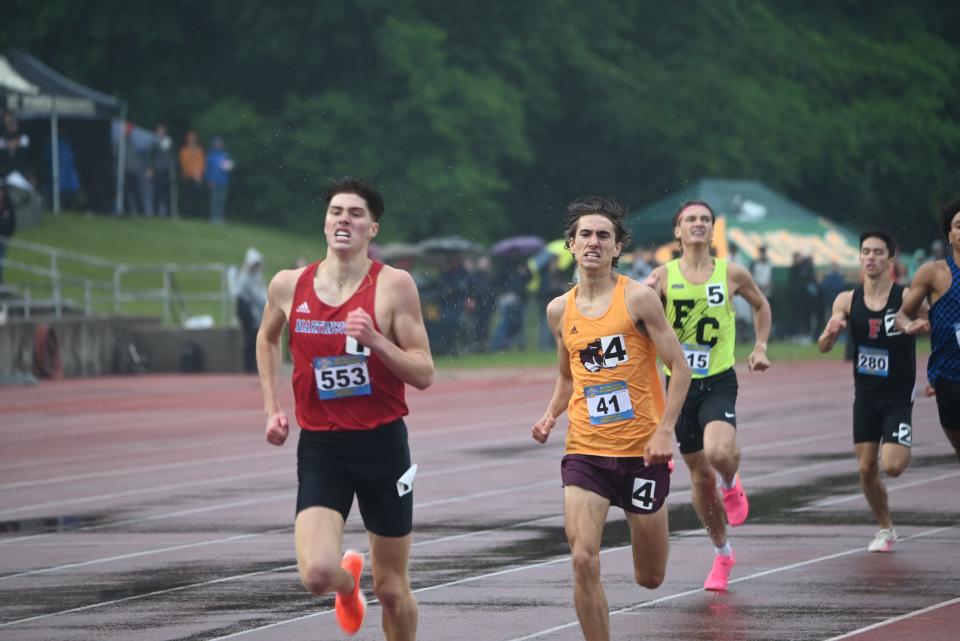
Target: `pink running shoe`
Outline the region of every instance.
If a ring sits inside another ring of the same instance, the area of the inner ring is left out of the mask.
[[[729,489],[723,489],[723,503],[727,517],[728,524],[732,527],[740,526],[746,519],[749,509],[749,503],[740,481],[739,472],[735,477],[735,483],[733,488]]]
[[[347,550],[342,558],[341,567],[346,570],[353,576],[355,583],[354,591],[347,597],[343,597],[340,593],[337,593],[335,603],[335,612],[338,623],[345,633],[352,636],[357,633],[363,622],[366,610],[366,599],[360,588],[360,578],[364,561],[363,554],[354,550]]]
[[[727,556],[716,554],[711,570],[704,584],[704,589],[710,591],[726,591],[728,587],[729,575],[736,561],[734,555]]]

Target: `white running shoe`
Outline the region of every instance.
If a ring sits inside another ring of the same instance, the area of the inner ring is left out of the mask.
[[[897,539],[897,535],[894,528],[882,529],[877,532],[867,548],[869,552],[890,552]]]

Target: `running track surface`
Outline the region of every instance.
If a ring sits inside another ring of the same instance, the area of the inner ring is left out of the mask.
[[[282,449],[265,444],[258,381],[252,376],[195,375],[68,380],[0,390],[0,635],[6,641],[221,639],[311,641],[344,638],[331,615],[332,598],[312,598],[300,587],[295,568],[292,531],[295,490],[295,431]],[[738,417],[744,485],[752,502],[749,520],[730,534],[738,561],[729,592],[715,595],[701,589],[714,553],[690,506],[689,475],[681,462],[673,475],[670,499],[671,549],[666,582],[653,592],[633,584],[627,531],[620,510],[610,510],[601,559],[613,639],[739,641],[767,640],[944,641],[960,638],[960,513],[957,496],[960,468],[940,430],[933,400],[920,398],[915,405],[913,461],[903,477],[885,480],[900,541],[891,555],[869,554],[864,550],[876,527],[861,496],[851,442],[852,383],[849,363],[779,363],[763,375],[740,371]],[[558,479],[564,429],[543,447],[530,439],[530,426],[542,413],[553,388],[551,369],[488,373],[441,372],[431,390],[409,392],[411,448],[420,470],[415,483],[415,530],[411,575],[420,608],[419,638],[424,641],[581,640],[572,603],[571,567],[562,527],[562,492]],[[372,602],[358,640],[383,639],[368,569],[361,580]],[[366,539],[355,509],[347,523],[345,546],[367,549]],[[293,416],[289,389],[284,402]]]

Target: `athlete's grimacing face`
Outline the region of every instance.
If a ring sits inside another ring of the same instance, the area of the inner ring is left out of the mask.
[[[713,217],[709,209],[701,205],[691,205],[682,211],[677,221],[674,231],[675,238],[680,241],[682,245],[705,244],[709,245],[712,241],[714,226]]]
[[[619,256],[622,250],[622,244],[616,241],[616,237],[614,225],[607,217],[599,214],[588,214],[579,218],[576,228],[576,233],[570,241],[570,247],[579,266],[587,268],[608,266],[612,265],[613,258]]]
[[[882,239],[875,237],[867,237],[861,245],[859,260],[862,269],[865,275],[873,277],[886,273],[889,267],[890,255],[886,244]]]
[[[379,225],[373,219],[365,199],[358,195],[350,193],[340,193],[333,196],[326,210],[324,230],[328,247],[332,249],[347,249],[364,245],[377,235]]]

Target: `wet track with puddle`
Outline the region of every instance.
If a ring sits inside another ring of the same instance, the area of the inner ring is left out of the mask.
[[[332,616],[333,598],[313,598],[302,590],[296,574],[292,532],[296,487],[294,434],[285,447],[275,448],[263,442],[259,386],[254,376],[197,375],[108,378],[50,382],[31,388],[0,388],[0,640],[323,640],[344,638]],[[714,553],[691,508],[689,475],[679,461],[669,495],[671,547],[666,580],[658,590],[646,590],[633,583],[628,532],[620,510],[610,510],[601,559],[613,639],[734,641],[943,640],[960,639],[960,507],[956,498],[960,467],[938,425],[935,402],[919,398],[914,409],[913,461],[901,478],[885,480],[900,541],[890,555],[868,554],[864,548],[877,528],[861,495],[851,441],[852,384],[849,363],[821,362],[777,365],[764,375],[739,371],[738,440],[743,452],[741,468],[752,511],[746,524],[730,531],[737,558],[728,593],[706,593],[701,587]],[[415,525],[411,577],[420,608],[419,638],[425,641],[582,640],[572,603],[571,567],[563,527],[559,474],[563,429],[544,447],[529,438],[530,425],[541,415],[554,386],[550,370],[519,370],[497,374],[442,373],[433,389],[409,392],[411,449],[420,471],[415,484]],[[357,640],[383,639],[368,569],[362,580],[372,605]],[[355,508],[347,524],[345,546],[366,549],[366,539]]]

